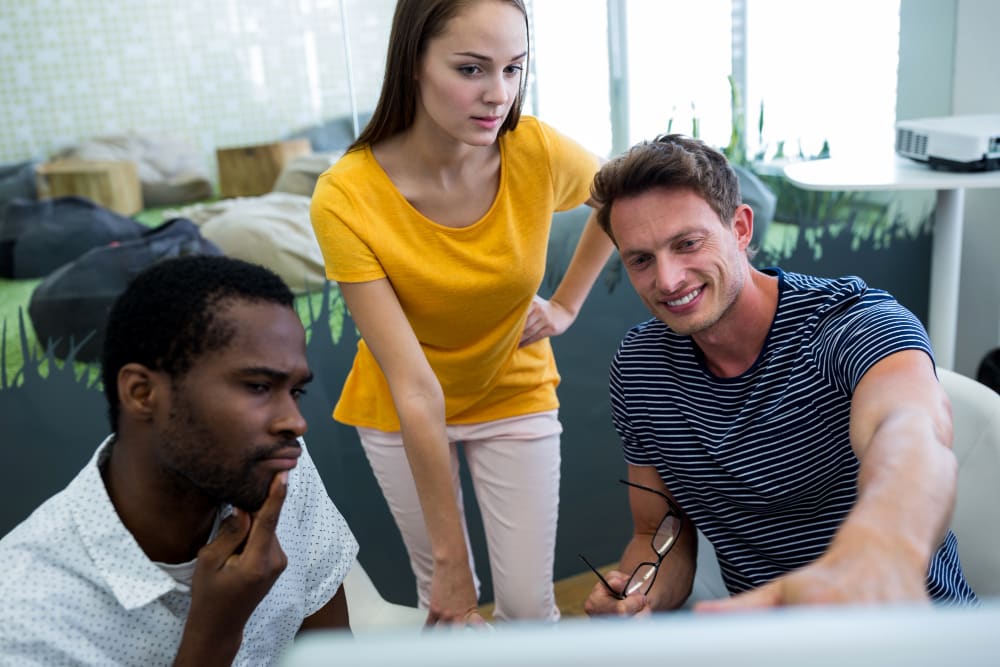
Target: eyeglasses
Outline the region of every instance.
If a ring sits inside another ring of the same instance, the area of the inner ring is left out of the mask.
[[[651,547],[657,555],[657,560],[639,563],[632,572],[621,592],[614,590],[602,574],[581,554],[578,555],[598,577],[609,593],[617,599],[623,600],[630,594],[640,591],[645,595],[652,588],[659,568],[663,561],[678,539],[683,525],[681,510],[667,495],[648,487],[623,480],[618,480],[624,484],[658,495],[666,501],[668,508],[651,540]]]

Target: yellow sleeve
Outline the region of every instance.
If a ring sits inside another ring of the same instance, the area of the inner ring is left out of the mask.
[[[553,187],[555,210],[560,211],[570,209],[586,202],[590,197],[590,189],[593,178],[600,166],[600,161],[595,155],[567,136],[542,121],[534,119],[537,123],[542,140],[548,153]]]
[[[373,211],[368,210],[362,211],[355,204],[351,189],[353,183],[360,180],[347,175],[337,163],[319,178],[311,202],[310,213],[312,226],[323,255],[327,278],[334,281],[351,282],[365,282],[383,278],[386,274],[372,248],[372,236],[378,223],[371,219]]]

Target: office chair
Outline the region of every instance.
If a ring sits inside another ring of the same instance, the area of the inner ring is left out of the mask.
[[[357,635],[388,629],[397,630],[408,628],[418,631],[423,627],[427,614],[426,610],[390,602],[384,599],[357,559],[345,579],[343,584],[348,606],[348,610],[352,632]]]
[[[1000,395],[981,383],[954,372],[939,368],[938,377],[951,401],[953,414],[953,448],[959,464],[959,474],[957,500],[951,526],[958,539],[961,562],[968,581],[980,597],[1000,596]]]

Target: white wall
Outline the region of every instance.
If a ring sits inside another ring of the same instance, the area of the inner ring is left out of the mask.
[[[1000,113],[1000,56],[997,52],[996,28],[1000,23],[1000,4],[994,0],[902,0],[901,11],[899,77],[897,96],[897,117],[901,119],[971,113]],[[1000,344],[1000,190],[967,190],[966,196],[955,370],[974,378],[978,364],[987,351]]]
[[[967,375],[974,376],[976,368],[986,351],[1000,345],[1000,190],[968,190],[966,194],[966,207],[956,359],[956,370]],[[957,0],[952,112],[956,114],[985,113],[1000,114],[1000,58],[997,29],[1000,24],[1000,4],[994,0]]]
[[[902,0],[900,8],[899,63],[897,89],[897,119],[905,119],[949,115],[951,111],[951,95],[954,66],[956,0]]]

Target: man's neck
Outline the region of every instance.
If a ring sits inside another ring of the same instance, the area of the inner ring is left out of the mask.
[[[704,354],[707,366],[714,375],[725,378],[736,377],[747,371],[757,360],[769,333],[776,312],[778,300],[778,279],[750,267],[747,279],[736,301],[719,322],[708,330],[694,335],[693,339]]]
[[[208,539],[218,510],[217,504],[199,495],[177,493],[175,486],[166,481],[156,465],[144,454],[152,449],[119,433],[111,446],[110,454],[100,471],[110,499],[123,524],[132,535],[150,560],[166,563],[180,563],[192,560]]]

